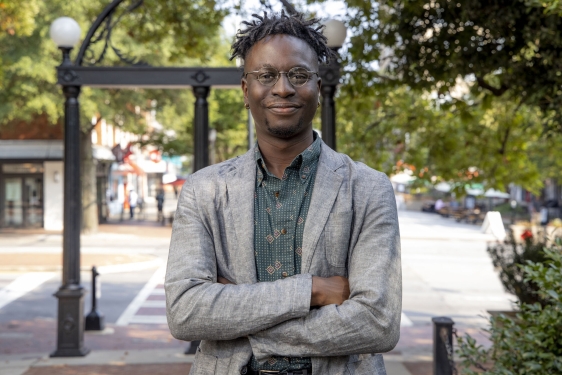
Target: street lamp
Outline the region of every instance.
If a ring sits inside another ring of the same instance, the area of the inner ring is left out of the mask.
[[[64,137],[64,174],[63,261],[62,284],[55,294],[58,300],[58,315],[57,348],[50,356],[55,357],[85,356],[90,350],[83,347],[84,335],[84,291],[80,283],[80,240],[82,204],[81,199],[80,164],[80,138],[79,105],[78,98],[80,91],[80,86],[64,85],[62,90],[65,96]],[[70,59],[70,52],[80,39],[81,31],[77,22],[70,17],[62,17],[55,20],[50,27],[50,34],[51,38],[63,53],[63,60],[60,67],[68,67],[74,65]]]
[[[331,48],[336,54],[338,58],[331,60],[325,69],[321,69],[322,73],[322,107],[321,111],[322,127],[322,137],[324,142],[335,151],[336,147],[335,122],[335,110],[334,97],[337,85],[341,76],[338,50],[342,46],[347,34],[345,25],[340,21],[331,19],[324,23],[324,28],[323,33],[327,39],[327,46]]]
[[[327,46],[333,49],[339,49],[343,44],[347,35],[347,31],[344,23],[338,20],[332,19],[324,23],[325,27],[323,33],[327,40]]]
[[[80,38],[81,32],[80,26],[78,24],[75,20],[69,17],[59,17],[50,25],[50,37],[63,53],[63,65],[72,65],[69,55],[71,50],[78,42]]]

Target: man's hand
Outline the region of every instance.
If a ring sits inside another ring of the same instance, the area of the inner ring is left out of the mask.
[[[327,306],[325,305],[335,304],[339,305],[349,298],[350,294],[349,283],[347,278],[340,276],[335,276],[327,278],[317,277],[319,276],[313,276],[312,283],[311,306]]]
[[[218,276],[218,280],[217,278],[218,283],[225,284],[223,285],[233,284],[234,286],[234,283],[223,277]]]

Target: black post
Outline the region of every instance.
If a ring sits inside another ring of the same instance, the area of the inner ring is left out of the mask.
[[[334,98],[341,75],[340,71],[341,67],[339,60],[339,55],[336,48],[332,48],[338,57],[330,61],[328,65],[321,66],[320,70],[320,74],[322,81],[322,85],[321,92],[322,96],[321,107],[321,128],[323,141],[332,149],[336,150],[336,114]]]
[[[452,334],[454,324],[453,320],[447,317],[432,317],[433,327],[433,359],[434,375],[453,375],[454,371],[454,358]]]
[[[208,104],[207,100],[210,90],[210,86],[194,86],[193,91],[196,98],[195,103],[194,130],[194,150],[193,173],[204,168],[209,165],[209,127]]]
[[[93,330],[102,331],[105,327],[103,314],[98,312],[97,310],[98,286],[98,278],[99,274],[95,266],[93,266],[91,271],[92,273],[92,288],[91,292],[92,296],[92,307],[90,313],[86,316],[85,325],[85,331]]]
[[[57,348],[50,356],[55,357],[64,357],[83,356],[89,353],[89,349],[84,348],[83,344],[84,334],[84,292],[80,282],[80,239],[82,204],[81,199],[80,144],[79,102],[80,86],[63,86],[63,92],[66,98],[65,105],[64,165],[64,191],[63,244],[63,261],[62,284],[55,295],[58,299],[58,327]],[[64,60],[63,65],[70,63],[68,57],[70,49],[63,49]]]

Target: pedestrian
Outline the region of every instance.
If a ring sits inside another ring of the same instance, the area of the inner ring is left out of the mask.
[[[203,340],[197,350],[191,374],[290,374],[297,375],[386,374],[381,353],[392,350],[399,339],[401,308],[401,274],[399,232],[396,206],[392,185],[385,175],[330,149],[311,127],[318,105],[321,86],[319,63],[334,57],[316,19],[307,20],[301,15],[263,14],[237,33],[232,56],[242,58],[244,71],[241,84],[246,108],[250,109],[255,122],[257,144],[244,155],[203,169],[189,176],[180,195],[173,228],[165,283],[168,324],[174,337],[185,341]]]
[[[130,219],[133,219],[134,217],[134,212],[138,202],[138,194],[132,189],[130,189],[129,194],[128,200],[130,211]]]
[[[164,197],[164,192],[161,188],[156,196],[157,206],[158,214],[157,221],[159,222],[163,221],[163,207],[165,196]]]

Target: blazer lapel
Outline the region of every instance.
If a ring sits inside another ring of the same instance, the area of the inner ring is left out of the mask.
[[[303,242],[302,273],[307,273],[310,269],[312,257],[316,248],[317,243],[321,234],[324,229],[333,205],[337,197],[343,179],[344,178],[335,172],[343,163],[339,155],[322,142],[322,147],[311,199],[304,230]]]
[[[255,173],[254,149],[252,149],[239,158],[236,168],[230,171],[225,178],[228,199],[227,208],[230,214],[230,228],[234,227],[238,246],[234,249],[228,249],[235,252],[232,256],[237,285],[238,284],[257,283],[257,276],[255,262],[253,237],[254,235],[254,198],[256,178]]]

